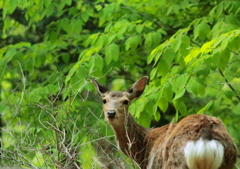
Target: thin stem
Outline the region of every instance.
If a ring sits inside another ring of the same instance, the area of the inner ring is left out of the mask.
[[[229,82],[224,75],[222,71],[218,68],[219,71],[221,75],[224,79],[226,83],[233,92],[236,93],[236,97],[240,102],[240,98],[237,94],[237,92]]]
[[[139,15],[148,19],[149,20],[150,20],[158,26],[160,27],[164,27],[165,26],[160,23],[156,21],[155,21],[150,17],[144,14],[140,13],[133,9],[129,7],[125,6],[121,6],[121,8],[129,9],[130,10],[135,13],[139,14]]]

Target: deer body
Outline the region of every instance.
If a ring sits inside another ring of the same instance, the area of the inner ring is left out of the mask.
[[[183,119],[176,124],[170,124],[154,129],[147,129],[137,124],[132,116],[128,111],[128,108],[132,100],[140,96],[143,92],[147,83],[148,77],[143,77],[137,81],[134,85],[125,92],[115,91],[111,91],[94,80],[92,80],[99,94],[103,99],[103,108],[106,120],[112,127],[115,133],[117,143],[120,150],[129,157],[135,161],[139,165],[141,169],[232,169],[236,162],[237,152],[236,147],[231,137],[228,133],[225,127],[219,119],[205,115],[191,115]]]

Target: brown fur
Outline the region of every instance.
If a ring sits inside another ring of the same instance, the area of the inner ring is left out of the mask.
[[[236,161],[237,151],[235,146],[231,137],[227,132],[225,127],[220,120],[214,117],[209,116],[205,115],[191,115],[181,120],[178,124],[170,124],[163,127],[158,128],[151,130],[146,139],[153,138],[153,145],[147,145],[152,146],[150,149],[150,156],[155,156],[154,161],[159,162],[153,164],[152,168],[175,169],[179,168],[182,169],[187,169],[185,160],[182,149],[186,144],[190,140],[196,141],[200,138],[208,138],[211,134],[211,138],[219,141],[224,147],[224,157],[222,165],[219,169],[229,169],[233,168]]]
[[[236,163],[237,151],[233,140],[220,120],[214,117],[203,115],[191,115],[186,117],[176,124],[170,124],[154,129],[147,129],[137,124],[130,113],[127,111],[131,100],[141,95],[147,83],[147,77],[144,77],[139,80],[126,92],[116,91],[112,92],[108,90],[104,86],[100,85],[97,81],[93,80],[95,86],[98,92],[106,102],[103,107],[105,118],[113,128],[120,150],[125,154],[138,163],[141,169],[146,169],[147,167],[151,167],[151,169],[188,169],[183,151],[184,146],[186,145],[188,141],[196,141],[200,139],[211,140],[213,139],[218,141],[224,146],[224,155],[222,164],[219,169],[232,169]],[[112,118],[108,118],[108,111],[115,111],[116,115]],[[129,101],[129,104],[126,105],[124,101]]]

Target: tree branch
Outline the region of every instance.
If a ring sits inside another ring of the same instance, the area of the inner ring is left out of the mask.
[[[165,27],[167,26],[163,25],[160,23],[156,21],[155,21],[150,17],[144,14],[140,13],[129,7],[125,6],[121,6],[121,8],[123,8],[131,10],[133,12],[138,14],[143,17],[148,18],[146,19],[150,20],[158,26],[161,27]]]
[[[232,91],[236,94],[236,98],[240,101],[240,96],[237,95],[237,92],[229,82],[224,75],[222,71],[218,68],[219,71],[221,75],[224,79],[226,83]]]

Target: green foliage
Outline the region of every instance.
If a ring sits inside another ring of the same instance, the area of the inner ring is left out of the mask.
[[[90,84],[89,77],[95,78],[104,84],[113,85],[113,89],[124,90],[140,77],[144,75],[150,75],[150,81],[143,95],[130,106],[130,111],[141,125],[150,127],[152,119],[158,121],[164,119],[171,121],[175,116],[175,121],[190,114],[199,113],[210,114],[222,119],[239,148],[239,132],[240,92],[239,88],[240,78],[239,58],[240,30],[240,1],[213,1],[185,0],[181,1],[153,0],[135,1],[137,0],[101,1],[50,0],[5,0],[0,2],[1,21],[0,42],[0,86],[1,90],[0,101],[3,159],[1,165],[13,165],[34,168],[61,168],[65,165],[89,168],[101,166],[102,161],[95,162],[99,152],[95,147],[101,137],[106,136],[113,140],[113,133],[101,116],[101,103],[97,104],[92,84]],[[119,161],[125,160],[118,153]],[[128,160],[127,167],[133,165]]]

